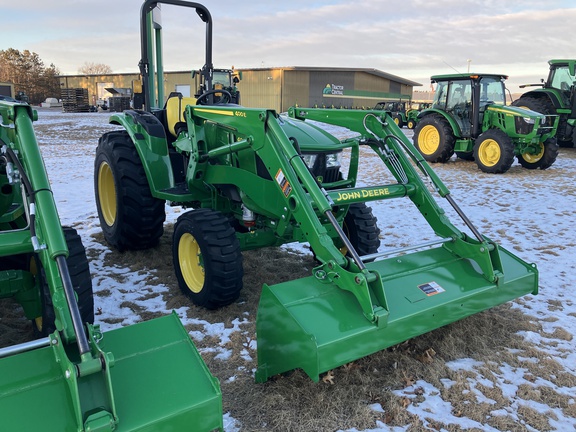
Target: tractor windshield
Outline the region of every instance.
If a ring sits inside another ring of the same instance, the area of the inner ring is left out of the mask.
[[[464,107],[471,102],[471,81],[468,79],[444,81],[438,81],[432,106],[434,108],[443,109],[451,112],[455,107]]]
[[[500,78],[491,76],[482,77],[480,81],[480,107],[482,108],[488,104],[492,104],[505,105],[506,101],[504,84]]]
[[[214,71],[213,74],[213,85],[215,89],[230,87],[231,85],[231,77],[229,72],[227,71]]]
[[[570,71],[568,65],[563,66],[559,66],[551,70],[551,75],[549,79],[550,87],[558,89],[564,91],[568,91],[574,84],[576,77],[570,74]]]

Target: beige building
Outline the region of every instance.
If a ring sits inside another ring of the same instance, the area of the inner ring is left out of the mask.
[[[284,112],[291,106],[295,105],[313,107],[371,108],[378,102],[387,100],[412,99],[413,87],[421,84],[374,69],[369,69],[310,67],[282,67],[280,68],[261,68],[239,69],[243,77],[237,85],[241,95],[240,104],[247,107],[261,107],[274,109],[279,112]],[[61,88],[88,88],[89,102],[95,106],[98,99],[106,99],[114,95],[105,89],[112,88],[125,94],[133,95],[138,90],[139,74],[108,74],[104,75],[72,75],[59,77]],[[193,96],[198,88],[198,75],[193,79],[191,71],[164,72],[164,92],[166,96],[175,90],[186,96]]]

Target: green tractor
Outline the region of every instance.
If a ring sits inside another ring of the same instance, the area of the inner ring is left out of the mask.
[[[258,363],[255,379],[260,383],[275,375],[301,367],[315,382],[321,373],[488,308],[529,293],[537,294],[539,276],[535,265],[524,262],[480,233],[463,213],[440,180],[386,112],[376,111],[290,108],[287,117],[269,109],[247,108],[229,102],[226,90],[211,90],[194,98],[172,97],[158,107],[151,82],[163,83],[162,74],[149,68],[150,9],[161,1],[146,1],[142,10],[142,71],[148,111],[130,110],[112,116],[110,121],[124,128],[101,136],[96,152],[94,172],[96,201],[104,237],[117,249],[147,248],[155,244],[163,231],[166,203],[187,209],[175,222],[172,249],[174,269],[180,288],[197,305],[215,309],[232,303],[240,296],[243,276],[242,251],[297,242],[308,242],[318,262],[310,277],[263,287],[256,320]],[[380,251],[380,230],[368,202],[408,198],[434,231],[436,238],[402,248]],[[391,182],[360,186],[361,154],[367,153],[390,173]],[[450,222],[423,180],[432,181],[439,194],[455,208],[470,233],[465,233]],[[320,128],[316,121],[348,128],[357,136],[342,141]],[[212,18],[202,5],[175,0],[161,2],[194,8],[207,26],[206,34],[211,36]],[[207,82],[211,75],[211,41],[208,37],[205,70]],[[155,51],[162,51],[157,37]]]
[[[380,102],[373,108],[376,110],[382,110],[387,112],[387,113],[400,128],[407,124],[408,119],[407,116],[407,110],[406,105],[410,106],[410,101],[401,101],[396,101]]]
[[[475,161],[480,170],[487,173],[503,173],[509,170],[516,156],[520,164],[527,169],[546,169],[554,163],[558,154],[558,146],[554,137],[558,123],[558,116],[547,115],[531,110],[506,105],[504,81],[508,76],[496,74],[467,74],[438,75],[431,77],[432,83],[438,83],[431,108],[422,111],[418,116],[418,123],[414,131],[414,144],[428,162],[447,162],[455,152],[459,158]]]
[[[12,298],[22,306],[24,316],[31,321],[35,339],[15,345],[0,348],[0,406],[2,430],[65,432],[124,432],[171,430],[213,431],[223,429],[221,392],[218,382],[209,372],[176,314],[103,333],[94,323],[94,304],[91,278],[86,253],[80,237],[74,229],[61,226],[51,188],[32,125],[38,114],[27,103],[0,99],[0,299]]]
[[[228,103],[240,104],[240,92],[237,87],[237,85],[240,81],[242,76],[241,72],[238,72],[232,69],[214,69],[212,73],[211,87],[207,87],[208,83],[206,81],[207,74],[201,72],[203,71],[192,71],[192,77],[194,78],[199,77],[199,82],[197,86],[197,92],[194,96],[196,98],[210,90],[226,90],[230,95]],[[214,103],[219,102],[215,98]]]
[[[406,112],[406,126],[410,129],[414,129],[418,121],[418,116],[420,112],[431,107],[431,102],[414,102],[410,104],[410,108]]]
[[[512,103],[513,105],[545,114],[559,116],[559,122],[556,134],[557,143],[561,147],[574,147],[576,137],[574,133],[576,124],[576,60],[557,59],[548,61],[550,68],[547,80],[537,84],[531,84],[520,86],[522,88],[536,86],[540,86],[543,88],[533,90],[524,94],[517,100]]]

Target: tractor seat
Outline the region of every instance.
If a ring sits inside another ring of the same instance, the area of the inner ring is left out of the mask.
[[[185,121],[184,112],[187,105],[196,105],[196,98],[190,97],[172,96],[167,99],[166,104],[166,119],[167,129],[175,138],[178,134],[177,131],[183,123],[185,126]]]

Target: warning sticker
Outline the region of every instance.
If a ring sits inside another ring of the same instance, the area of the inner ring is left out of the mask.
[[[435,282],[431,282],[419,285],[418,284],[418,288],[422,291],[428,296],[430,296],[435,295],[446,291],[440,285]]]
[[[285,196],[288,197],[292,189],[291,185],[285,177],[281,169],[279,169],[275,177],[275,178],[277,182],[280,186]]]

